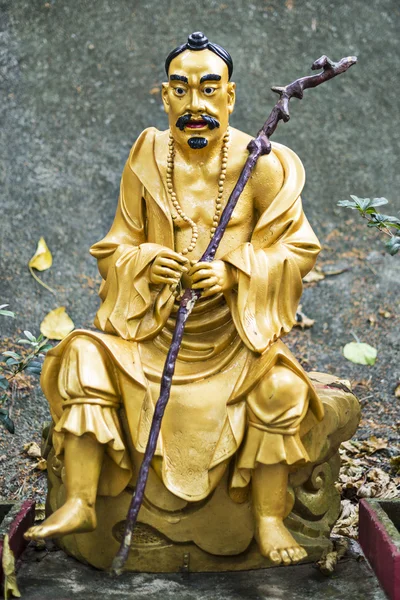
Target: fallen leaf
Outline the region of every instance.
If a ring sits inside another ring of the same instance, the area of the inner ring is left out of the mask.
[[[52,255],[43,237],[41,237],[38,243],[36,251],[28,263],[29,267],[35,268],[39,271],[43,271],[49,269],[52,265]]]
[[[317,282],[322,280],[325,279],[325,275],[322,271],[316,268],[312,270],[303,278],[303,282],[308,283]]]
[[[368,316],[367,319],[371,326],[375,326],[377,322],[376,316],[373,314],[372,314]]]
[[[390,461],[391,468],[395,471],[396,475],[400,473],[400,455],[398,455],[396,456],[391,458]]]
[[[391,314],[388,310],[380,308],[378,312],[379,312],[379,315],[383,316],[385,318],[391,318],[392,316],[392,312]]]
[[[40,330],[43,335],[49,339],[62,340],[74,329],[74,324],[73,322],[66,312],[65,307],[59,307],[47,313],[40,326]]]
[[[349,540],[342,538],[338,538],[334,543],[334,550],[325,554],[321,558],[317,563],[317,565],[322,574],[326,576],[330,576],[334,573],[336,566],[338,562],[346,553],[349,547]]]
[[[396,388],[394,393],[396,398],[400,398],[400,383],[399,383]]]
[[[47,289],[54,294],[56,293],[51,287],[46,284],[37,276],[33,270],[43,271],[49,269],[52,265],[52,255],[43,237],[41,237],[38,243],[37,248],[35,253],[30,260],[28,264],[29,269],[31,274],[36,281],[41,285]]]
[[[29,456],[33,458],[39,458],[41,457],[41,453],[39,445],[35,442],[30,442],[26,444],[23,447],[24,452]]]
[[[154,87],[150,89],[149,93],[152,95],[155,95],[159,93],[160,92],[160,88],[158,86],[154,86]]]
[[[303,330],[307,328],[311,328],[314,324],[315,322],[316,321],[306,316],[302,311],[302,307],[300,304],[296,313],[296,322],[294,326],[297,327],[301,327],[302,331]]]
[[[35,467],[37,469],[43,471],[47,470],[47,463],[46,459],[42,458],[41,457]]]
[[[374,365],[376,360],[377,354],[377,350],[373,347],[366,343],[356,342],[350,342],[343,347],[343,354],[346,359],[352,362],[357,364],[368,365]]]
[[[367,442],[367,444],[371,446],[371,454],[380,450],[388,448],[388,440],[386,439],[378,438],[375,436],[371,436]]]
[[[9,545],[9,537],[6,533],[3,540],[3,549],[2,564],[4,575],[4,596],[5,600],[12,597],[21,597],[17,584],[15,568],[15,558],[13,553]]]
[[[341,507],[342,510],[339,518],[333,528],[332,533],[352,538],[357,540],[358,534],[358,505],[353,503],[349,500],[345,499],[346,500],[342,500]]]

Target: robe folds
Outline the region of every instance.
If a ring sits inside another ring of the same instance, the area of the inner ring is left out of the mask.
[[[280,338],[292,329],[302,289],[302,278],[314,266],[320,246],[302,210],[300,195],[304,184],[304,170],[297,156],[285,146],[273,143],[273,151],[283,167],[284,182],[274,200],[259,218],[249,239],[239,240],[237,246],[217,258],[230,264],[237,271],[237,288],[199,301],[188,319],[157,446],[154,464],[168,491],[188,501],[202,500],[216,487],[235,452],[236,458],[230,485],[234,487],[246,486],[257,463],[299,465],[309,460],[301,440],[301,423],[309,410],[318,421],[323,418],[322,404],[308,376]],[[144,452],[159,390],[161,375],[172,334],[178,306],[169,286],[152,285],[149,278],[150,264],[164,247],[174,249],[174,231],[164,179],[160,173],[157,140],[164,133],[150,127],[142,133],[133,147],[123,173],[118,206],[114,222],[108,235],[90,249],[97,261],[103,279],[99,294],[102,301],[95,320],[98,331],[75,330],[46,356],[41,382],[56,424],[53,437],[56,454],[63,454],[65,433],[92,433],[107,449],[99,484],[99,494],[119,495],[132,477],[131,446],[139,453]],[[268,389],[259,394],[260,384],[276,365],[283,365],[308,385],[309,395],[306,404],[297,402],[295,388],[291,405],[268,405]],[[124,413],[124,427],[119,417],[122,406]]]

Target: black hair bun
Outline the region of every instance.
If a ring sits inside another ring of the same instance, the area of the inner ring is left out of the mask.
[[[190,35],[189,34],[187,45],[189,49],[194,50],[202,50],[206,48],[209,42],[207,37],[201,32],[195,32]]]

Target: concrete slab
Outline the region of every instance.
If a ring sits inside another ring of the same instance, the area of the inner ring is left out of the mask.
[[[312,598],[316,600],[385,600],[386,596],[379,586],[378,581],[365,560],[358,561],[354,558],[343,559],[338,565],[337,570],[333,576],[326,578],[312,564],[237,573],[173,575],[127,574],[115,579],[104,573],[82,564],[60,551],[56,551],[45,554],[36,552],[32,550],[26,554],[18,575],[18,584],[24,600],[94,600],[118,598],[118,600],[142,600],[147,597],[156,600],[289,600],[308,600]]]

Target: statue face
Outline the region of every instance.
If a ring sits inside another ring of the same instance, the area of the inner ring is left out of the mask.
[[[214,53],[207,49],[199,51],[186,50],[171,61],[169,69],[169,83],[163,83],[162,99],[169,118],[169,123],[172,135],[176,142],[187,147],[187,143],[193,149],[202,148],[211,143],[221,140],[225,133],[229,122],[229,115],[233,111],[235,99],[235,83],[229,82],[228,68],[224,61]]]

